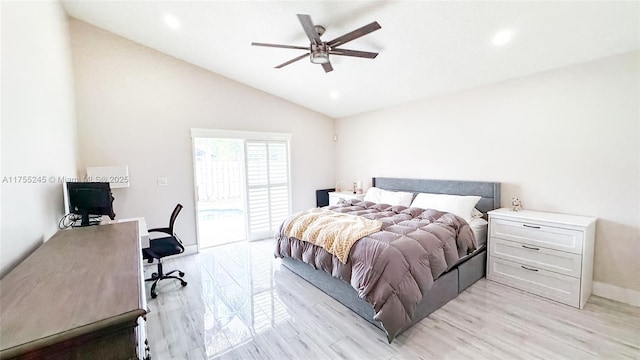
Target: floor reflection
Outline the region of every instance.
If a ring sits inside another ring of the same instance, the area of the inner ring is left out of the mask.
[[[151,312],[148,317],[149,330],[152,349],[156,349],[154,358],[177,358],[194,357],[194,353],[211,359],[255,341],[260,334],[288,321],[292,317],[277,293],[278,283],[276,279],[279,273],[279,261],[273,258],[273,240],[265,240],[251,243],[236,243],[203,250],[200,254],[182,257],[168,261],[165,266],[167,270],[178,268],[186,272],[189,285],[182,289],[177,281],[165,280],[158,285],[158,299],[148,299]],[[153,272],[153,267],[146,266],[145,273]],[[198,354],[197,348],[203,353]]]
[[[593,296],[584,310],[575,309],[486,280],[479,281],[446,305],[415,325],[389,344],[384,333],[324,293],[282,266],[279,260],[273,258],[273,241],[268,240],[249,243],[235,243],[206,250],[197,255],[185,256],[166,261],[165,269],[170,270],[178,268],[184,271],[189,285],[183,288],[178,281],[163,281],[158,289],[158,298],[147,300],[151,311],[147,316],[147,330],[153,359],[316,359],[320,360],[343,359],[394,360],[436,358],[465,359],[470,358],[513,359],[515,347],[523,357],[532,359],[567,358],[640,358],[640,348],[637,341],[640,330],[638,323],[628,321],[640,317],[638,308]],[[524,329],[537,336],[526,340],[509,329]],[[146,267],[147,277],[154,267]]]

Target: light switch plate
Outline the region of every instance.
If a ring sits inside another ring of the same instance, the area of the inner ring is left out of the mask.
[[[168,184],[168,179],[165,177],[158,177],[157,180],[157,185],[160,186],[167,186]]]

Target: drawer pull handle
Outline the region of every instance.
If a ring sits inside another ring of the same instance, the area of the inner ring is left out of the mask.
[[[528,249],[532,250],[536,250],[536,251],[540,250],[539,248],[526,246],[527,245],[522,245],[522,247]]]
[[[534,226],[525,224],[522,225],[525,227],[536,229],[540,229],[542,227],[538,226]]]
[[[521,265],[522,268],[527,270],[532,271],[538,272],[538,269],[535,269],[529,268],[525,266]]]

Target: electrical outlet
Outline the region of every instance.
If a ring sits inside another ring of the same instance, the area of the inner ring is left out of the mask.
[[[157,185],[160,186],[167,186],[168,184],[168,179],[165,177],[158,177],[157,180]]]

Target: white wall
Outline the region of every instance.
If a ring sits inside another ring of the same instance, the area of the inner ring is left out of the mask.
[[[66,17],[58,2],[10,2],[2,1],[1,8],[2,64],[1,68],[2,88],[1,94],[2,110],[1,150],[2,208],[0,250],[0,276],[3,276],[42,243],[57,231],[58,220],[63,216],[62,185],[57,182],[57,177],[75,177],[76,159],[76,126],[73,101],[73,85],[68,34]],[[35,184],[15,183],[15,176],[44,176],[47,183]]]
[[[629,289],[640,290],[640,155],[640,99],[639,52],[634,52],[453,94],[436,97],[388,109],[337,120],[337,179],[350,183],[356,179],[369,180],[373,176],[494,181],[502,182],[502,205],[507,206],[512,196],[518,195],[526,208],[546,211],[587,215],[599,218],[597,226],[594,280]]]
[[[79,138],[81,158],[78,171],[85,172],[85,166],[128,165],[131,181],[130,188],[114,189],[116,217],[145,216],[149,227],[164,226],[174,205],[179,202],[186,206],[178,219],[177,231],[187,245],[194,244],[196,238],[193,170],[190,133],[190,128],[200,128],[291,133],[292,201],[294,211],[315,206],[315,189],[333,186],[335,177],[333,165],[335,147],[333,141],[334,123],[333,119],[236,82],[130,41],[72,18],[70,22],[73,54]],[[168,177],[168,187],[157,187],[157,177]]]

